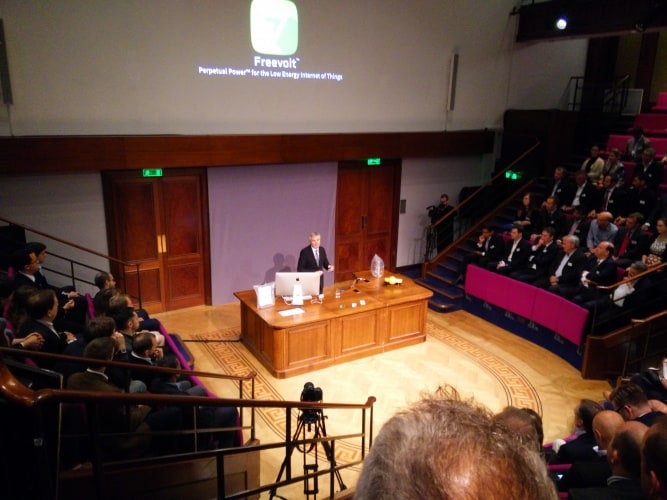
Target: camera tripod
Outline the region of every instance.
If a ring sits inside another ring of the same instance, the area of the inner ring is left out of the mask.
[[[288,467],[293,452],[295,448],[303,454],[304,482],[304,493],[308,500],[311,494],[315,500],[318,492],[318,465],[317,441],[300,445],[295,443],[299,439],[305,442],[307,433],[313,432],[312,440],[327,436],[325,422],[326,417],[322,410],[317,410],[302,410],[298,418],[298,423],[291,442],[288,446],[284,459],[275,482],[280,482],[282,475]],[[336,463],[331,444],[325,440],[321,443],[328,461],[332,469],[336,468]],[[333,470],[341,491],[347,489],[338,470]],[[283,500],[288,500],[276,494],[276,486],[270,490],[270,499],[276,497]],[[313,463],[306,463],[307,454],[315,450]],[[313,480],[312,489],[309,484],[309,478]],[[311,478],[307,477],[309,473],[315,473]]]

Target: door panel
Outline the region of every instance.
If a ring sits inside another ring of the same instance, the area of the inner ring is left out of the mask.
[[[400,161],[383,161],[383,165],[370,167],[361,162],[340,162],[338,172],[336,215],[336,234],[335,277],[336,281],[351,279],[356,271],[368,269],[373,256],[376,252],[384,261],[387,269],[395,268],[395,249],[397,242],[398,206],[400,190]]]
[[[209,303],[210,297],[208,234],[208,210],[206,192],[206,173],[204,169],[165,170],[165,176],[161,178],[143,178],[138,171],[103,172],[103,181],[110,253],[113,257],[140,266],[139,277],[132,266],[127,266],[126,283],[119,283],[135,298],[141,292],[142,306],[151,313]],[[116,276],[121,277],[122,273],[115,271]]]

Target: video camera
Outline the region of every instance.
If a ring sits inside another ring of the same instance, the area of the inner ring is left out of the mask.
[[[306,402],[321,402],[323,399],[323,390],[319,387],[315,387],[312,382],[307,382],[304,386],[300,398],[301,401]],[[319,416],[318,410],[302,409],[301,419],[308,424],[317,423]]]

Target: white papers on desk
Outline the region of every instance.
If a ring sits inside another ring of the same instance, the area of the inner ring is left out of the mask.
[[[285,310],[281,311],[278,311],[279,314],[284,317],[296,315],[305,313],[305,310],[302,308],[294,308]]]

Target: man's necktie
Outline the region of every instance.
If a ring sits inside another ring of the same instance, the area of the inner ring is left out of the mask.
[[[317,265],[319,266],[320,263],[319,258],[319,250],[317,249],[314,250],[315,254],[315,257]]]
[[[630,239],[630,232],[627,232],[620,246],[618,253],[618,257],[622,257],[625,253],[627,249]]]

